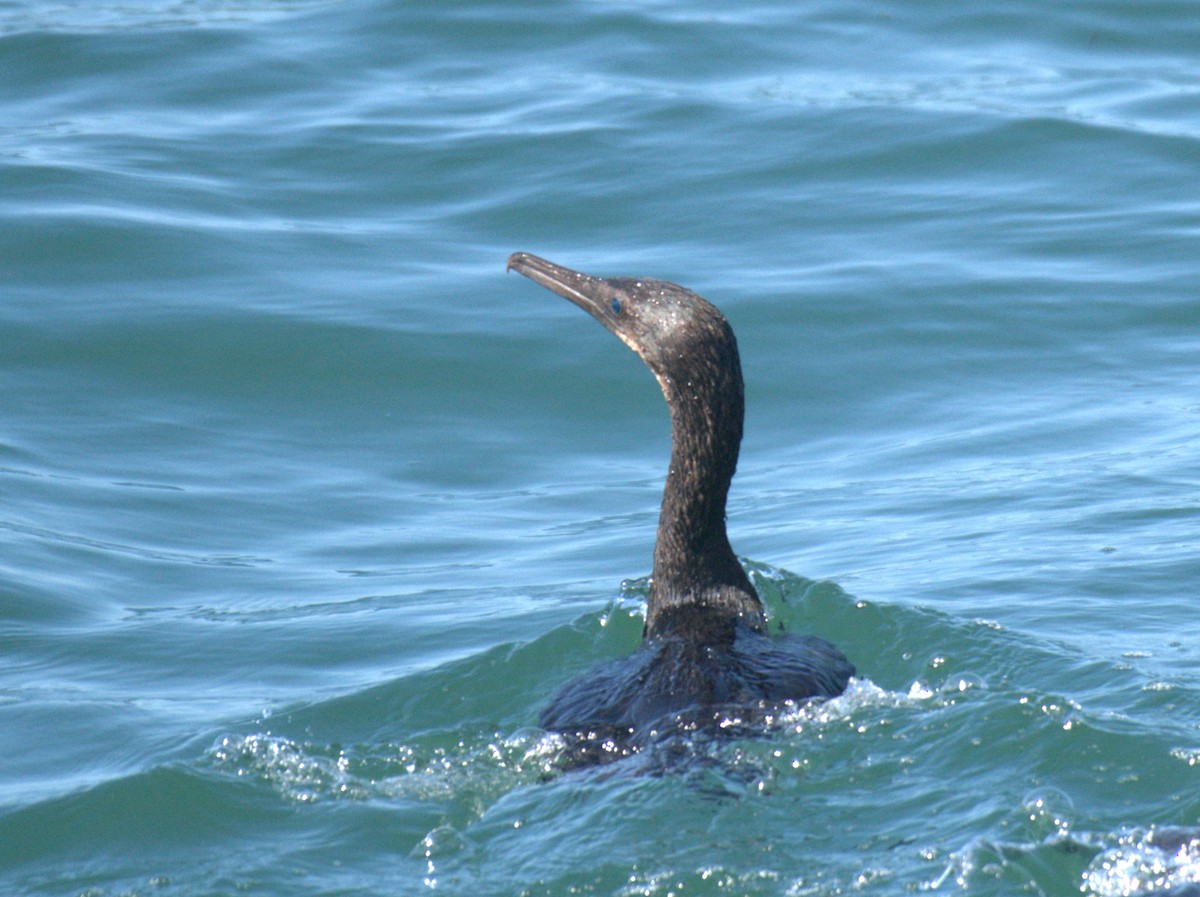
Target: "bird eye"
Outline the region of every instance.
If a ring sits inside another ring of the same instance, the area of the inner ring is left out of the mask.
[[[622,306],[620,300],[614,297],[611,302],[611,307],[614,314],[620,314]]]

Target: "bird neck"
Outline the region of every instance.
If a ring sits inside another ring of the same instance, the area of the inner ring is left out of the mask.
[[[689,378],[660,378],[671,411],[672,451],[659,520],[646,626],[647,638],[695,629],[697,617],[741,620],[757,630],[765,626],[761,602],[736,558],[728,540],[725,520],[727,495],[736,466],[742,433],[744,404],[742,380],[735,345],[731,345],[732,359],[708,366],[703,375]]]

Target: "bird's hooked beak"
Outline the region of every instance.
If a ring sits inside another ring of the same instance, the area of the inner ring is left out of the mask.
[[[589,286],[598,279],[525,252],[515,252],[507,260],[506,270],[514,270],[586,309],[593,301],[594,289],[589,291]]]
[[[612,284],[604,279],[573,270],[525,252],[516,252],[508,258],[506,269],[518,272],[570,301],[590,314],[634,350],[638,349],[618,325],[618,317],[621,308],[619,292]]]

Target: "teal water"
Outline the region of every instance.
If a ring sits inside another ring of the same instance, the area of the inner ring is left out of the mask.
[[[80,3],[14,1],[0,7],[0,893],[25,895],[542,895],[1135,894],[1200,878],[1200,642],[1200,262],[1200,20],[1195,3],[547,3],[217,0]],[[747,381],[747,435],[730,505],[730,534],[779,621],[838,643],[861,674],[844,698],[776,720],[761,737],[697,745],[695,762],[656,776],[635,762],[564,776],[536,716],[551,692],[583,668],[636,646],[669,435],[662,396],[638,360],[581,312],[503,268],[516,249],[595,273],[652,276],[683,282],[723,307],[738,333]]]

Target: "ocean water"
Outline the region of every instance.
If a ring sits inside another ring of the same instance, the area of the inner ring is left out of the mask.
[[[16,895],[542,895],[1143,894],[1200,877],[1200,222],[1200,10],[1191,2],[748,3],[318,0],[0,1],[0,893]],[[548,695],[579,671],[637,646],[670,431],[660,392],[640,362],[582,312],[503,267],[517,249],[593,273],[674,279],[719,304],[738,332],[747,385],[746,438],[730,501],[729,533],[779,623],[835,641],[860,671],[845,697],[781,717],[756,736],[694,745],[693,761],[657,771],[637,757],[596,771],[560,772],[556,741],[535,727]]]

